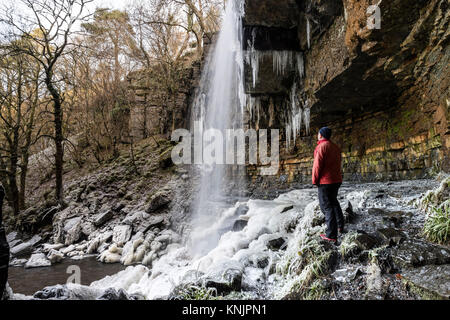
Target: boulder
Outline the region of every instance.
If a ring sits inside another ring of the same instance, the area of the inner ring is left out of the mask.
[[[390,228],[385,228],[383,229],[379,229],[378,228],[377,233],[381,238],[383,240],[384,244],[391,245],[397,245],[402,242],[405,238],[405,234],[402,232],[396,229]]]
[[[242,286],[242,270],[231,268],[225,271],[222,275],[221,279],[211,278],[206,278],[205,283],[206,288],[215,288],[218,295],[226,295],[233,291],[240,291]]]
[[[41,236],[36,234],[37,235],[35,235],[29,240],[27,241],[33,246],[34,246],[41,242],[42,241],[42,237]]]
[[[146,212],[149,213],[165,208],[171,201],[171,197],[170,192],[166,191],[159,191],[152,196],[149,202],[148,208],[147,208]]]
[[[121,289],[117,290],[113,288],[108,288],[103,294],[96,299],[97,300],[130,300],[130,298],[126,292],[125,290]]]
[[[235,215],[238,216],[246,215],[249,209],[248,205],[242,204],[241,205],[240,204],[236,210]]]
[[[25,265],[25,268],[44,267],[51,266],[51,263],[47,258],[44,253],[38,253],[31,255],[31,257],[30,258]]]
[[[11,248],[10,253],[12,257],[22,257],[30,254],[32,250],[33,246],[30,242],[27,242],[16,245],[15,247]]]
[[[332,273],[331,275],[336,281],[344,283],[349,283],[354,280],[360,275],[362,274],[362,270],[358,267],[349,267],[347,268],[339,269]]]
[[[56,250],[52,249],[47,255],[48,260],[53,264],[61,262],[64,258],[64,255],[60,252]]]
[[[341,207],[344,217],[345,222],[347,223],[351,223],[356,217],[357,216],[353,209],[353,207],[350,201],[346,201],[342,207]]]
[[[415,289],[425,299],[443,299],[447,300],[450,299],[450,264],[443,265],[429,265],[421,267],[404,270],[402,274],[402,279]]]
[[[20,267],[24,266],[27,261],[27,259],[21,259],[15,258],[10,261],[9,266],[16,267]]]
[[[281,212],[282,213],[286,212],[293,209],[294,207],[293,205],[289,205],[285,207],[284,207]]]
[[[9,243],[13,242],[11,241],[19,240],[19,237],[18,232],[13,231],[13,232],[8,233],[7,237],[6,238],[8,242]]]
[[[93,224],[97,227],[101,226],[103,224],[108,221],[113,217],[114,213],[112,210],[107,210],[103,212],[98,214],[97,214],[94,220]]]
[[[276,251],[281,249],[285,249],[286,245],[285,247],[286,240],[282,237],[280,237],[268,241],[267,245],[270,250]]]
[[[235,221],[231,230],[235,232],[243,230],[247,225],[248,223],[248,221],[243,219],[239,219]]]
[[[398,267],[405,268],[416,267],[434,264],[434,265],[449,264],[450,262],[450,248],[432,244],[420,239],[414,239],[410,238],[403,241],[398,245],[396,247],[392,248],[391,255],[394,262]]]
[[[379,245],[379,243],[378,239],[373,236],[366,234],[359,234],[354,241],[355,244],[357,245],[359,249],[364,250],[369,250]]]
[[[149,215],[147,214],[144,220],[143,220],[137,225],[137,229],[135,230],[145,233],[150,229],[153,228],[160,228],[165,224],[165,220],[164,216],[160,215]]]
[[[56,286],[52,286],[46,287],[42,290],[36,292],[33,296],[34,298],[39,299],[51,299],[66,300],[70,298],[71,294],[70,290],[68,289],[66,285],[54,285]]]
[[[130,239],[132,231],[132,227],[129,225],[119,225],[113,228],[113,242],[119,245],[120,246],[124,245]]]
[[[78,241],[80,239],[82,230],[82,217],[76,217],[69,219],[65,222],[64,226],[65,238],[64,236],[65,241],[65,245],[69,245],[74,243]]]

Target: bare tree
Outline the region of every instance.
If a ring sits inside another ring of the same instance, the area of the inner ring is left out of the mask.
[[[58,84],[59,80],[55,72],[60,58],[70,50],[72,46],[71,37],[75,22],[84,20],[88,17],[83,15],[86,5],[93,0],[57,0],[53,1],[43,0],[19,0],[29,10],[30,16],[9,10],[3,12],[0,21],[8,25],[13,33],[12,38],[25,38],[30,45],[26,46],[11,47],[12,51],[23,52],[37,60],[41,65],[44,71],[46,87],[52,98],[53,108],[54,133],[51,137],[55,144],[55,199],[63,206],[63,158],[64,154],[63,143],[64,139],[63,130],[63,104],[64,98],[63,89]],[[33,32],[36,28],[40,32]]]

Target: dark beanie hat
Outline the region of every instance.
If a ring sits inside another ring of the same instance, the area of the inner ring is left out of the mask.
[[[326,139],[330,139],[332,134],[332,130],[330,128],[326,127],[322,127],[319,131],[319,132],[322,136],[322,137]]]

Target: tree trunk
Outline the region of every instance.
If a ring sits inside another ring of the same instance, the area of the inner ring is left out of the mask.
[[[55,146],[55,199],[59,204],[64,205],[63,196],[63,157],[64,153],[63,146],[63,138],[62,125],[63,121],[62,104],[62,100],[60,94],[54,86],[52,82],[52,76],[51,71],[46,70],[46,84],[47,88],[51,94],[54,106],[54,122],[55,134],[54,138]]]

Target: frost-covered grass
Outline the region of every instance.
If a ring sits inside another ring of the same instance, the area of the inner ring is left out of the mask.
[[[358,233],[354,231],[349,231],[344,237],[340,245],[339,250],[341,254],[342,258],[346,258],[357,246],[357,244],[353,241],[357,238],[358,234]]]
[[[194,285],[190,284],[191,285],[184,285],[177,288],[175,295],[176,299],[187,300],[213,300],[218,299],[217,292],[216,288],[207,288],[203,286]]]
[[[447,243],[449,239],[450,227],[450,202],[448,199],[442,206],[438,207],[433,207],[432,212],[427,218],[425,222],[423,232],[426,238],[433,242],[442,243],[440,244]]]

